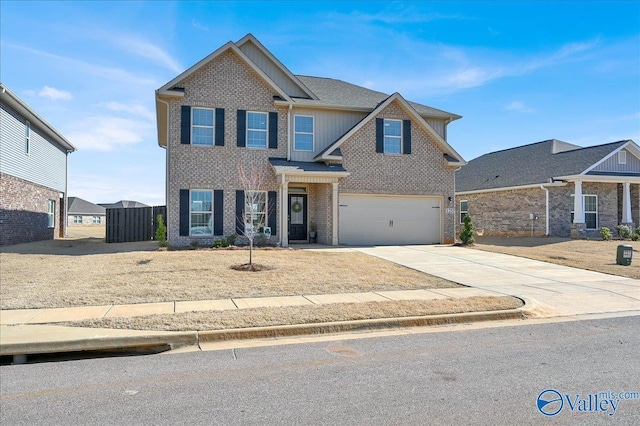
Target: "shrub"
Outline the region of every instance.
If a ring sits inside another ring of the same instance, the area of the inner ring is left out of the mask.
[[[636,233],[633,233],[631,237],[631,240],[634,241],[638,241],[640,238],[640,234]]]
[[[475,241],[474,233],[474,229],[471,216],[467,214],[464,218],[463,222],[464,224],[463,228],[459,236],[461,241],[463,245],[473,244]]]
[[[213,245],[213,247],[218,248],[225,248],[229,246],[229,245],[226,238],[225,240],[224,238],[222,239],[216,240]]]
[[[616,227],[616,230],[619,237],[623,239],[630,239],[631,237],[632,232],[629,226],[621,224]]]
[[[158,243],[160,247],[167,247],[168,243],[166,237],[167,231],[163,216],[159,213],[156,218],[158,226],[155,234],[155,238]]]
[[[604,241],[606,241],[611,240],[612,236],[611,230],[607,227],[602,227],[600,231],[601,236]]]
[[[226,241],[229,247],[235,245],[237,237],[237,234],[233,233],[226,237]]]

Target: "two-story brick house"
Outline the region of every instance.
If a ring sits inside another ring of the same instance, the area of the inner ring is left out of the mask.
[[[258,170],[265,177],[256,207],[271,230],[271,241],[281,245],[309,241],[309,230],[317,227],[317,242],[331,245],[418,244],[452,242],[455,234],[454,171],[466,162],[447,142],[447,125],[461,116],[407,101],[399,94],[388,95],[334,79],[294,75],[250,33],[237,42],[229,42],[157,90],[156,101],[159,145],[166,149],[166,184],[168,241],[172,246],[185,246],[196,240],[199,244],[210,244],[216,239],[242,230],[247,197],[238,172],[239,168]]]
[[[22,100],[4,85],[0,83],[0,245],[9,245],[56,238],[64,236],[66,227],[65,210],[67,194],[68,154],[75,151],[73,145]]]

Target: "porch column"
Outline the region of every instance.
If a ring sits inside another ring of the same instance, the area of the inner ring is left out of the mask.
[[[586,239],[587,234],[586,229],[585,217],[583,203],[582,185],[582,181],[574,181],[575,188],[574,199],[574,219],[571,225],[571,238],[576,239]]]
[[[339,198],[338,189],[338,182],[334,182],[332,185],[333,192],[332,193],[332,245],[337,247],[338,243],[338,196]]]
[[[288,247],[288,181],[287,183],[284,173],[282,176],[282,181],[280,186],[281,200],[280,218],[281,218],[280,224],[281,244],[282,247]]]
[[[630,182],[623,182],[623,189],[622,212],[622,223],[624,224],[633,223],[631,205],[630,186]]]

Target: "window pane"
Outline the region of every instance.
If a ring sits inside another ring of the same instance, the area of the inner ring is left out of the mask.
[[[211,212],[212,208],[212,195],[211,191],[191,191],[191,212]]]
[[[295,119],[295,132],[313,133],[313,117],[308,117],[296,116]]]
[[[595,213],[585,213],[585,218],[586,228],[589,229],[596,229],[597,227],[597,214]]]
[[[249,130],[247,136],[247,146],[250,147],[262,148],[266,148],[267,135],[266,132],[260,131]]]
[[[191,235],[211,235],[212,233],[211,227],[212,217],[212,213],[191,213]]]
[[[201,109],[193,108],[193,125],[206,126],[213,126],[213,110],[207,109]]]
[[[597,210],[597,202],[595,201],[598,199],[594,196],[585,196],[584,199],[584,208],[585,212],[596,212]]]
[[[385,136],[401,136],[401,122],[397,121],[385,120],[384,123],[384,132]]]
[[[460,206],[460,210],[465,212],[468,211],[468,201],[461,201]]]
[[[247,125],[248,129],[256,129],[267,130],[267,113],[257,113],[247,112]]]
[[[295,135],[295,149],[303,151],[313,151],[313,134],[299,134],[299,133]]]
[[[213,145],[213,128],[199,127],[193,127],[193,133],[192,144],[197,145]]]
[[[384,153],[400,154],[401,152],[401,145],[400,140],[399,138],[391,137],[385,137],[384,144]]]

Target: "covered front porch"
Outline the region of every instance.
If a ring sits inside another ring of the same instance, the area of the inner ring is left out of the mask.
[[[270,163],[275,173],[278,184],[278,200],[279,210],[278,219],[279,229],[284,230],[281,234],[280,246],[287,248],[290,244],[316,242],[321,244],[338,246],[338,220],[339,180],[349,175],[340,164],[331,164],[304,162],[297,162],[271,158]],[[315,234],[315,238],[310,237]]]

